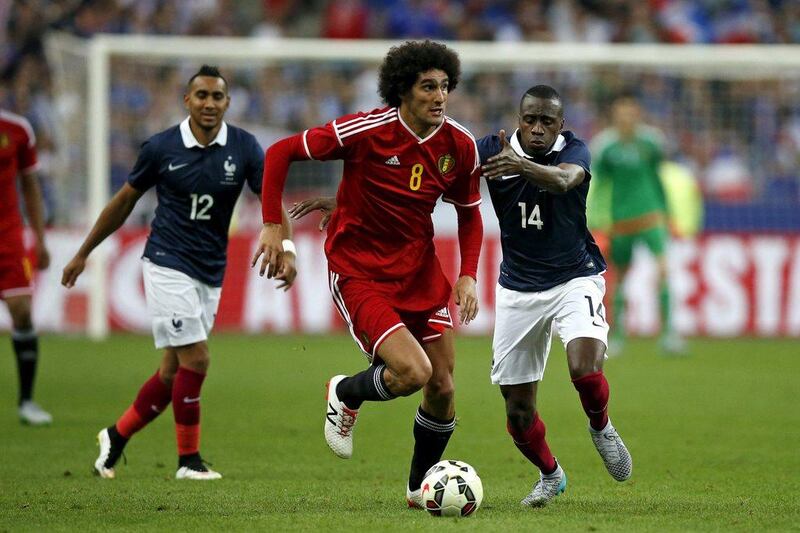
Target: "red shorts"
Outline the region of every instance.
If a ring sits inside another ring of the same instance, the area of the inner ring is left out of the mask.
[[[447,307],[452,287],[442,272],[437,260],[430,268],[422,269],[416,277],[401,280],[379,281],[344,277],[329,271],[329,286],[337,309],[348,326],[353,339],[371,363],[375,358],[380,344],[395,330],[405,326],[420,344],[433,341],[441,336],[444,329],[454,327]]]
[[[32,293],[31,282],[33,275],[32,265],[28,257],[23,254],[0,254],[0,298],[5,299],[9,297],[24,295],[29,295]]]

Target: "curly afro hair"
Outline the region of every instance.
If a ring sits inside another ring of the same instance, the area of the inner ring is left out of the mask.
[[[453,91],[457,86],[460,74],[460,61],[456,52],[444,45],[428,40],[423,41],[407,41],[401,45],[392,47],[387,54],[379,70],[379,79],[378,92],[384,102],[393,107],[399,107],[401,102],[401,96],[411,89],[416,81],[419,74],[432,69],[438,69],[444,71],[449,79],[449,91]]]

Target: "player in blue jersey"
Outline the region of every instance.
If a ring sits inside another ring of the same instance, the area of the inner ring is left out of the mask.
[[[188,82],[183,102],[190,116],[181,123],[153,136],[143,144],[137,161],[127,181],[106,206],[77,253],[63,270],[62,285],[72,287],[83,270],[90,252],[123,224],[144,192],[155,186],[158,204],[143,256],[144,287],[156,348],[164,350],[160,368],[141,388],[134,402],[115,423],[99,432],[100,453],[94,465],[95,473],[104,478],[115,478],[115,465],[129,439],[155,418],[172,403],[175,423],[178,453],[177,479],[206,480],[220,479],[221,475],[207,467],[200,455],[200,393],[209,363],[209,353],[206,341],[217,312],[225,267],[229,225],[235,204],[246,182],[251,190],[260,197],[263,168],[263,150],[252,134],[224,122],[223,117],[230,103],[227,82],[216,67],[204,65]],[[291,230],[284,211],[284,250],[279,261],[278,288],[289,289],[296,275]]]
[[[552,87],[541,85],[530,88],[521,98],[518,129],[507,139],[504,131],[478,139],[478,147],[493,206],[499,220],[503,257],[496,293],[496,319],[493,345],[492,382],[499,385],[506,404],[507,428],[520,452],[540,469],[540,477],[522,503],[527,506],[543,506],[566,488],[566,476],[545,441],[545,426],[536,410],[536,393],[549,354],[553,329],[558,333],[566,349],[570,375],[589,420],[589,433],[609,473],[619,482],[628,479],[633,471],[630,454],[607,416],[609,387],[602,370],[607,346],[608,327],[603,306],[605,262],[586,225],[586,200],[590,179],[590,155],[585,143],[569,131],[563,131],[564,119],[561,97]],[[318,197],[295,204],[288,212],[296,219],[318,209],[323,215],[319,228],[323,229],[336,205],[335,198]]]
[[[507,428],[517,447],[540,471],[540,478],[521,504],[541,507],[566,489],[566,475],[546,444],[545,427],[536,408],[536,394],[549,354],[553,332],[557,332],[566,350],[570,375],[589,420],[590,435],[610,474],[619,482],[628,479],[632,472],[631,456],[608,417],[607,410],[609,387],[602,370],[606,352],[608,328],[603,307],[605,262],[586,225],[586,200],[590,179],[590,155],[586,145],[571,132],[563,130],[564,116],[561,97],[551,86],[539,85],[528,90],[520,101],[518,129],[507,139],[504,130],[478,140],[482,168],[500,226],[503,257],[496,293],[496,321],[493,341],[492,382],[499,385],[506,404]]]

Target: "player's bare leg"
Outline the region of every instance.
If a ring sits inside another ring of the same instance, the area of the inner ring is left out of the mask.
[[[515,445],[524,456],[539,469],[539,478],[534,484],[531,491],[521,502],[524,506],[539,507],[545,505],[565,490],[567,481],[566,475],[551,452],[545,438],[546,428],[536,409],[536,399],[538,388],[538,381],[513,385],[501,385],[500,389],[505,401],[507,421],[507,429]]]
[[[440,460],[455,427],[454,388],[453,372],[455,361],[454,336],[452,329],[444,329],[441,337],[423,346],[431,365],[432,375],[423,388],[423,399],[415,417],[414,428],[415,445],[411,465],[406,497],[409,506],[413,508],[422,508],[420,485],[428,469]]]
[[[103,429],[97,434],[97,441],[100,449],[99,454],[94,464],[94,473],[102,478],[111,479],[115,478],[115,466],[122,455],[125,447],[134,434],[141,430],[161,414],[167,407],[171,401],[172,395],[172,385],[178,366],[177,352],[175,348],[167,348],[163,355],[159,370],[144,383],[140,389],[135,400],[113,425]]]
[[[176,348],[169,347],[165,349],[159,368],[159,376],[162,382],[166,384],[171,389],[179,364],[177,352]]]
[[[179,459],[176,479],[211,480],[222,478],[220,474],[207,468],[199,453],[200,431],[200,397],[201,389],[210,361],[206,342],[203,341],[176,348],[177,358],[179,363],[172,386],[172,399]]]
[[[52,423],[52,416],[32,400],[34,383],[38,359],[38,337],[33,327],[31,316],[31,306],[32,300],[30,294],[9,297],[5,299],[12,321],[12,342],[17,362],[19,385],[19,393],[18,412],[20,419],[24,424],[33,425],[46,425]]]
[[[589,419],[589,430],[592,440],[610,475],[618,481],[628,480],[632,473],[632,459],[626,447],[607,415],[609,392],[609,386],[602,370],[606,347],[601,341],[591,338],[578,338],[571,340],[567,346],[568,365],[573,384],[578,392],[583,408]]]
[[[423,348],[406,328],[399,328],[387,338],[380,346],[377,354],[386,365],[385,378],[386,385],[390,392],[396,396],[408,396],[422,389],[431,378],[433,371],[429,357]]]
[[[453,377],[455,361],[454,334],[452,329],[445,329],[439,339],[422,345],[431,365],[432,375],[423,388],[423,397],[421,405],[425,411],[439,418],[450,419],[454,417],[454,392],[455,386]]]

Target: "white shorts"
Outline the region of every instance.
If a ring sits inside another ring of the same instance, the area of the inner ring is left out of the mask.
[[[143,277],[147,308],[152,320],[152,330],[156,348],[182,346],[206,340],[213,326],[219,303],[222,288],[210,286],[174,269],[158,266],[145,259],[143,263]]]
[[[498,284],[496,288],[496,310],[491,377],[492,384],[511,385],[541,381],[551,346],[552,330],[556,329],[565,348],[570,341],[576,338],[586,337],[598,339],[607,346],[608,327],[603,299],[605,292],[605,282],[601,274],[574,279],[545,291],[537,292],[523,292],[506,289]]]

